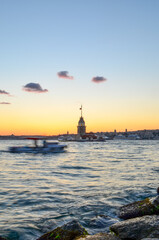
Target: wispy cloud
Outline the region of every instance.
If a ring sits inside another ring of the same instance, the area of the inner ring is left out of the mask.
[[[92,81],[96,83],[100,83],[106,81],[107,81],[107,79],[103,77],[97,76],[95,77],[94,78],[93,76]]]
[[[39,83],[30,83],[26,84],[23,88],[24,91],[28,92],[41,93],[48,92],[48,90],[47,89],[43,89],[40,85]]]
[[[7,92],[4,90],[0,90],[0,94],[2,94],[6,95],[11,96],[9,92]]]
[[[61,78],[69,79],[73,80],[75,78],[73,76],[69,76],[68,73],[68,71],[61,71],[56,74]]]
[[[7,105],[12,103],[6,102],[0,102],[0,104],[2,104]]]

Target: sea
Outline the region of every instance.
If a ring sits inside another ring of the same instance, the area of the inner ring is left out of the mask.
[[[45,154],[39,154],[11,153],[7,151],[9,146],[18,146],[30,144],[29,140],[19,140],[15,141],[11,140],[0,141],[0,236],[6,237],[12,240],[36,240],[45,233],[55,228],[75,219],[91,234],[108,231],[110,225],[119,221],[118,217],[118,213],[121,206],[149,197],[153,197],[157,195],[156,189],[159,187],[159,140],[111,140],[104,142],[67,142],[67,151],[63,153]]]

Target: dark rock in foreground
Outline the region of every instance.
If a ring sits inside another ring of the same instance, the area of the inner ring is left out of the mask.
[[[159,238],[142,238],[144,239],[140,239],[143,240],[159,240]]]
[[[76,240],[119,240],[119,238],[118,237],[111,234],[103,233],[99,233],[97,234],[90,236],[92,235],[90,235],[83,237],[76,238]]]
[[[7,240],[7,239],[0,236],[0,240]]]
[[[159,238],[142,238],[144,239],[140,239],[143,240],[159,240]]]
[[[121,218],[125,220],[128,219],[142,216],[149,215],[159,214],[159,196],[158,196],[154,198],[147,198],[141,201],[135,202],[124,206],[120,208],[119,218]]]
[[[75,220],[55,229],[50,232],[45,234],[36,240],[155,240],[159,239],[159,196],[152,198],[148,198],[144,200],[132,203],[121,207],[119,217],[125,220],[125,221],[118,222],[114,224],[109,228],[111,232],[107,233],[100,233],[93,235],[88,235],[87,231]],[[101,215],[91,221],[92,226],[103,226],[101,220],[109,218],[107,216]],[[4,240],[6,239],[1,239]]]
[[[73,220],[73,221],[66,224],[62,226],[57,228],[50,232],[45,234],[36,240],[74,240],[76,237],[86,235],[88,234],[86,230],[75,220]]]
[[[127,240],[140,240],[144,238],[159,238],[159,217],[158,215],[154,215],[150,216],[146,215],[148,216],[139,217],[132,219],[126,220],[122,222],[116,223],[110,227],[110,230],[114,232],[120,239]]]

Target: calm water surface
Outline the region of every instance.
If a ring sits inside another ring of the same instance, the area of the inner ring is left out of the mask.
[[[150,196],[156,195],[156,189],[159,184],[159,141],[127,141],[119,140],[117,141],[80,143],[70,142],[66,153],[41,155],[42,154],[13,154],[1,151],[13,145],[25,145],[27,141],[0,141],[0,225],[0,235],[7,237],[12,240],[35,240],[40,236],[46,232],[73,219],[78,219],[81,224],[87,229],[90,234],[107,230],[110,225],[117,221],[117,212],[120,206]]]

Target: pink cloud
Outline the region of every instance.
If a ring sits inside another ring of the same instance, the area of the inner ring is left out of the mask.
[[[0,102],[0,104],[2,104],[7,105],[12,103],[6,102]]]
[[[98,77],[94,77],[93,76],[92,81],[96,83],[100,83],[108,80],[106,78],[97,76]]]
[[[0,94],[4,94],[5,95],[11,96],[10,93],[9,93],[4,90],[0,90]]]
[[[25,91],[28,92],[41,93],[48,92],[48,90],[47,89],[43,89],[40,85],[41,84],[35,83],[29,83],[27,84],[23,87],[24,92]]]
[[[61,78],[69,79],[73,80],[75,78],[73,76],[69,76],[68,73],[68,71],[61,71],[56,74]]]

